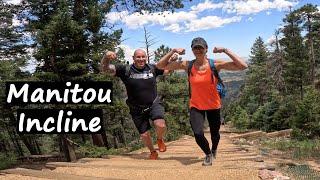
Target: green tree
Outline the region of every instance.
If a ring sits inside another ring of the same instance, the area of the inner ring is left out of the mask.
[[[157,51],[154,51],[154,56],[155,54],[154,61],[154,62],[158,62],[161,58],[169,52],[171,51],[171,48],[167,46],[163,45],[159,45],[161,46],[155,50]]]
[[[6,3],[5,4],[3,0],[0,0],[0,25],[1,23],[0,30],[0,56],[1,60],[17,60],[15,61],[21,60],[19,61],[24,60],[23,57],[26,53],[26,47],[27,46],[22,43],[21,42],[23,37],[23,33],[20,26],[18,25],[14,25],[13,22],[14,16],[20,8],[18,6],[12,5]]]
[[[314,83],[315,78],[316,60],[316,56],[315,49],[319,48],[319,43],[320,38],[318,35],[320,31],[319,32],[320,17],[318,13],[318,9],[316,5],[308,4],[307,4],[292,12],[293,13],[300,17],[302,21],[302,30],[306,31],[307,33],[305,37],[307,41],[306,45],[308,50],[308,57],[310,66],[309,69],[309,80],[313,85]],[[319,54],[317,54],[318,56],[319,58]]]
[[[308,72],[309,62],[307,56],[307,52],[305,46],[303,42],[303,38],[301,35],[301,29],[299,26],[301,23],[301,18],[296,15],[297,14],[290,12],[284,19],[285,26],[282,31],[284,37],[280,40],[280,43],[283,48],[284,58],[285,70],[284,75],[288,92],[294,94],[299,95],[300,99],[303,99],[303,86],[307,84],[308,80]]]
[[[18,135],[15,130],[16,123],[15,120],[14,108],[11,107],[5,104],[5,82],[7,81],[26,78],[29,74],[22,71],[21,69],[25,66],[25,62],[27,57],[26,52],[26,45],[22,43],[23,39],[22,25],[17,25],[13,24],[13,19],[15,18],[17,11],[21,8],[17,6],[5,3],[1,0],[0,1],[0,59],[1,57],[0,64],[0,122],[1,126],[0,127],[1,134],[0,135],[0,144],[3,148],[1,148],[0,152],[3,150],[6,154],[10,152],[14,152],[18,155],[23,156],[24,154],[20,140],[22,140],[28,149],[31,154],[37,154],[42,153],[37,149],[33,148],[29,148],[28,143],[23,140],[27,139],[31,142],[36,144],[37,143],[36,139],[31,137],[27,137],[23,135]]]
[[[312,88],[308,88],[306,92],[305,98],[302,101],[298,102],[297,106],[296,111],[293,116],[293,120],[291,122],[295,130],[295,133],[296,137],[319,138],[320,136],[320,107],[319,103],[320,99],[320,93]]]
[[[247,72],[246,77],[245,85],[242,94],[241,92],[241,97],[240,104],[242,107],[246,107],[246,109],[249,114],[253,114],[259,106],[263,105],[266,101],[268,97],[268,94],[270,90],[270,78],[267,73],[267,65],[268,57],[269,53],[261,37],[258,37],[252,47],[251,50],[249,69]]]
[[[234,116],[232,116],[231,121],[233,126],[237,128],[238,129],[242,130],[246,130],[249,126],[249,117],[245,109],[241,108],[240,106],[236,106],[234,110]]]

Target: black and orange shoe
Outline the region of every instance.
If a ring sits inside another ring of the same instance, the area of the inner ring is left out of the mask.
[[[152,151],[149,157],[150,160],[157,160],[158,156],[158,153],[156,151]]]
[[[165,152],[166,150],[166,146],[163,139],[158,139],[157,142],[159,149],[160,152]]]

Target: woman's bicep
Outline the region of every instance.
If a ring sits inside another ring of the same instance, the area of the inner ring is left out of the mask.
[[[225,62],[219,62],[215,64],[216,67],[218,71],[223,70],[221,69],[233,71],[239,70],[239,67],[234,64],[234,62],[229,62],[223,61]]]

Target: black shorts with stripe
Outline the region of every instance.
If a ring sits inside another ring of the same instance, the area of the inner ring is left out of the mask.
[[[164,119],[164,107],[163,107],[161,102],[154,102],[151,107],[147,108],[135,108],[131,106],[131,108],[129,105],[130,113],[131,115],[135,125],[138,130],[140,134],[142,134],[149,130],[151,127],[149,120],[153,120],[152,121],[159,119]]]

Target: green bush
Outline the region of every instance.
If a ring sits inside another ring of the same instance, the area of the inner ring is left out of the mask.
[[[16,156],[12,153],[4,154],[5,153],[0,153],[0,170],[2,169],[6,169],[11,167],[12,165],[16,164],[17,160]]]
[[[249,117],[245,109],[244,109],[239,106],[237,106],[234,111],[234,114],[232,118],[231,119],[232,125],[238,129],[241,130],[246,130],[249,126]]]
[[[295,130],[294,134],[296,138],[313,138],[320,137],[320,93],[314,89],[312,88],[308,88],[303,99],[297,103],[297,106],[295,114],[293,115],[292,122],[292,126]]]

